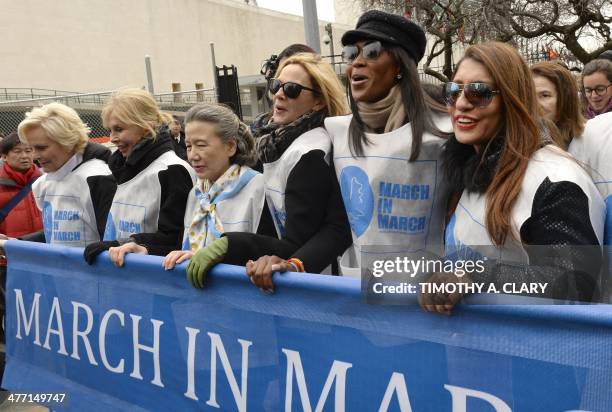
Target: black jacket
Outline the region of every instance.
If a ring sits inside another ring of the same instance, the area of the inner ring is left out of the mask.
[[[482,274],[470,274],[475,282],[491,282],[501,289],[504,283],[514,283],[545,282],[549,284],[548,297],[584,301],[591,301],[598,298],[598,288],[602,257],[600,244],[590,219],[589,199],[584,191],[575,182],[567,181],[552,182],[547,176],[539,186],[532,201],[530,217],[520,226],[520,240],[529,258],[529,265],[508,264],[491,259],[487,260],[486,269]],[[445,176],[457,190],[459,195],[464,190],[482,195],[484,202],[486,192],[495,175],[503,144],[503,132],[481,153],[477,153],[472,146],[459,143],[453,135],[445,145],[442,159]]]
[[[183,131],[181,130],[179,134],[179,139],[178,139],[171,135],[171,140],[173,145],[173,149],[177,155],[178,156],[182,159],[186,161],[187,161],[187,155],[185,139],[185,135]]]
[[[182,164],[174,164],[158,173],[161,190],[161,193],[151,193],[151,196],[159,196],[161,200],[158,222],[158,230],[153,233],[139,233],[131,236],[137,243],[146,247],[150,254],[163,256],[173,250],[180,249],[183,235],[184,223],[183,221],[188,195],[193,186],[193,182],[187,169]],[[173,150],[172,140],[167,127],[163,127],[159,130],[155,140],[147,139],[140,140],[126,160],[118,150],[109,158],[109,166],[119,185],[132,179],[145,169],[162,154]],[[146,191],[147,187],[140,190]]]
[[[225,234],[229,239],[228,253],[224,262],[244,266],[248,260],[254,260],[264,255],[276,255],[284,259],[295,257],[303,261],[306,272],[319,273],[328,266],[334,264],[336,260],[352,243],[350,228],[333,167],[325,162],[323,150],[313,150],[303,155],[288,176],[285,194],[285,207],[286,211],[285,234],[280,240],[274,234],[267,236],[256,234],[230,232]]]

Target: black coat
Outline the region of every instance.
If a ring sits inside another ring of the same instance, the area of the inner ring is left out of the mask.
[[[185,135],[183,131],[181,130],[179,134],[179,138],[178,139],[171,135],[171,139],[173,147],[173,149],[177,155],[178,156],[182,159],[187,161],[187,155],[185,139]]]
[[[184,226],[184,216],[188,195],[194,185],[188,170],[182,164],[174,164],[158,173],[161,190],[161,193],[151,193],[151,196],[159,196],[161,200],[158,222],[158,230],[153,233],[139,233],[131,236],[137,243],[146,246],[150,254],[164,256],[171,251],[181,248]],[[155,140],[147,139],[140,142],[126,160],[118,150],[109,158],[109,166],[118,184],[126,183],[145,169],[162,154],[173,150],[172,139],[166,126],[159,131]],[[148,188],[142,188],[144,192]]]
[[[273,234],[266,236],[256,234],[231,232],[224,235],[230,240],[225,262],[244,266],[248,260],[254,260],[265,255],[276,255],[284,259],[294,257],[303,261],[306,272],[319,273],[328,266],[334,264],[336,260],[352,243],[350,228],[333,165],[329,165],[325,160],[323,150],[313,150],[303,155],[293,168],[288,177],[285,194],[285,205],[286,213],[285,234],[280,240]],[[264,215],[261,222],[268,218]]]

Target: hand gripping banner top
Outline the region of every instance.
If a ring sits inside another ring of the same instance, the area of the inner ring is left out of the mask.
[[[295,411],[499,411],[612,411],[612,313],[610,305],[538,306],[459,306],[450,318],[424,313],[417,305],[397,306],[363,304],[359,280],[310,274],[275,274],[276,293],[267,296],[251,285],[243,267],[219,265],[214,268],[203,291],[192,288],[185,279],[185,264],[165,272],[158,257],[129,255],[123,268],[114,268],[104,253],[92,267],[84,263],[81,249],[9,240],[5,245],[9,264],[6,319],[7,365],[2,385],[14,393],[63,393],[67,400],[49,405],[54,410],[97,411],[121,410]]]

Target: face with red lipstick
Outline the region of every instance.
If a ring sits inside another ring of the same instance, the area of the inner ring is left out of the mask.
[[[452,119],[454,132],[457,140],[462,143],[472,145],[478,150],[496,135],[503,125],[502,108],[501,98],[499,94],[494,95],[490,101],[486,106],[476,106],[469,102],[462,91],[454,104],[448,107]],[[460,64],[452,81],[461,85],[472,83],[483,83],[488,85],[493,89],[497,88],[492,77],[484,65],[470,58],[466,58]]]
[[[395,58],[389,51],[384,50],[375,58],[364,57],[363,47],[372,42],[369,39],[355,43],[360,53],[354,59],[351,64],[347,66],[347,76],[350,82],[351,92],[352,97],[355,101],[360,102],[372,103],[379,101],[388,95],[390,90],[397,82],[396,76],[401,72]]]
[[[302,86],[302,89],[296,97],[290,97],[285,94],[283,86],[279,88],[273,97],[273,106],[272,121],[277,124],[284,125],[291,123],[304,115],[312,111],[317,111],[325,107],[325,103],[322,97],[316,92],[317,88],[313,83],[307,71],[300,64],[289,64],[283,68],[276,78],[281,84],[292,83]]]

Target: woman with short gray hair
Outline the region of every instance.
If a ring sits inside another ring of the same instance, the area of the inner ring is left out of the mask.
[[[176,250],[169,253],[163,263],[165,269],[170,270],[177,264],[192,258],[196,251],[209,245],[227,231],[253,233],[257,231],[264,205],[264,186],[263,175],[250,168],[255,162],[254,140],[248,128],[228,107],[220,105],[203,104],[192,107],[186,114],[185,125],[187,156],[198,178],[195,186],[189,194],[184,220],[185,227],[182,250]]]

